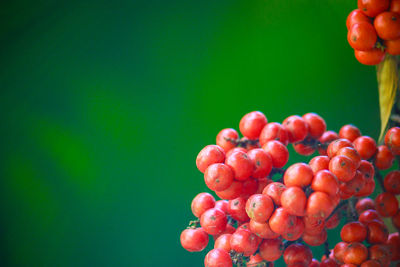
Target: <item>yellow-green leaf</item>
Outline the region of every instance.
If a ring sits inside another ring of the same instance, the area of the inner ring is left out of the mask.
[[[379,64],[377,68],[377,75],[379,91],[380,114],[381,120],[381,130],[380,134],[379,141],[381,141],[390,117],[392,108],[394,104],[396,95],[396,91],[398,86],[398,79],[397,60],[395,56],[387,55],[382,63]]]

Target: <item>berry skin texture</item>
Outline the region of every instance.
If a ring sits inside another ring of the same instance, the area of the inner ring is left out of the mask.
[[[400,128],[398,127],[394,127],[390,129],[389,129],[385,136],[384,142],[385,140],[385,145],[388,146],[394,155],[400,155]]]
[[[231,250],[232,249],[239,253],[243,253],[246,257],[251,255],[255,253],[257,249],[260,242],[260,238],[250,231],[246,229],[241,229],[232,234],[230,241]]]
[[[362,159],[366,160],[372,157],[375,153],[377,148],[376,143],[374,139],[368,136],[360,136],[362,137],[358,137],[353,143],[355,148],[361,157]]]
[[[281,168],[285,166],[288,161],[289,157],[289,153],[287,147],[280,142],[275,140],[271,140],[273,141],[269,141],[263,145],[262,149],[265,151],[271,156],[272,162],[273,167],[277,168]]]
[[[334,255],[337,260],[342,263],[344,262],[344,255],[347,248],[349,244],[350,243],[344,242],[343,241],[336,244],[333,250],[334,251]]]
[[[381,216],[384,217],[390,217],[394,216],[397,212],[399,208],[399,205],[397,200],[395,196],[389,192],[385,192],[378,195],[375,200],[375,205],[376,209]]]
[[[359,265],[367,259],[368,255],[368,250],[363,244],[356,242],[354,243],[350,243],[347,247],[344,253],[343,257],[344,263]]]
[[[309,247],[306,246],[302,244],[290,244],[285,250],[283,254],[283,256],[285,263],[289,265],[292,264],[299,262],[303,263],[307,266],[311,263],[312,259],[312,253]]]
[[[400,0],[391,0],[390,9],[391,13],[392,12],[400,13]]]
[[[392,261],[395,261],[400,260],[400,237],[399,232],[395,232],[397,233],[393,233],[388,236],[387,244],[390,246],[391,246]]]
[[[214,208],[216,201],[215,203],[215,199],[211,194],[204,192],[205,193],[200,193],[192,200],[191,207],[192,212],[196,217],[200,218],[203,213],[209,209]]]
[[[393,12],[383,12],[376,17],[374,21],[374,26],[379,37],[385,40],[394,40],[400,38],[400,14]]]
[[[334,210],[334,206],[329,195],[325,193],[316,191],[318,192],[313,192],[309,197],[307,203],[306,210],[306,214],[311,217],[324,219],[328,217],[332,212]]]
[[[209,237],[207,233],[201,228],[192,229],[190,228],[185,230],[181,233],[180,237],[180,241],[183,248],[190,252],[198,252],[203,250],[207,245],[209,241]]]
[[[272,169],[272,160],[270,155],[262,149],[258,148],[259,149],[253,149],[247,152],[247,154],[250,159],[253,163],[254,169],[252,175],[253,178],[257,178],[257,179],[266,177],[271,171]]]
[[[212,164],[217,163],[223,163],[225,159],[225,154],[224,150],[220,147],[216,145],[209,145],[205,147],[199,152],[199,153],[196,159],[196,165],[199,170],[203,173],[204,173],[207,168]]]
[[[285,191],[286,187],[285,185],[279,182],[272,182],[265,187],[262,193],[263,194],[269,196],[277,206],[281,206],[281,196],[284,191]]]
[[[293,187],[289,187],[282,193],[281,198],[281,204],[284,209],[289,213],[296,216],[304,216],[305,214],[305,210],[306,206],[307,198],[304,192],[301,188],[296,186],[291,186]]]
[[[327,232],[324,228],[319,234],[315,235],[304,234],[302,237],[303,241],[307,244],[311,246],[319,246],[323,244],[327,239]]]
[[[219,248],[224,250],[229,253],[231,249],[230,242],[230,241],[232,234],[222,234],[216,239],[214,244],[214,248]]]
[[[300,217],[296,217],[296,221],[294,226],[289,228],[287,232],[285,232],[282,236],[283,238],[289,241],[294,241],[300,238],[303,234],[305,229],[305,225],[303,219]]]
[[[346,156],[352,160],[355,165],[356,168],[359,168],[361,162],[361,158],[358,152],[354,148],[350,147],[343,147],[345,148],[341,148],[337,153],[337,155],[341,155]]]
[[[319,139],[320,143],[326,145],[335,140],[339,138],[338,134],[333,131],[326,131]],[[327,149],[322,147],[317,148],[320,154],[321,155],[327,155]]]
[[[329,171],[333,173],[338,179],[339,181],[343,182],[347,182],[354,178],[354,177],[356,173],[356,168],[352,160],[348,157],[339,155],[332,158],[329,164]]]
[[[378,261],[381,265],[379,266],[389,266],[390,258],[390,247],[386,245],[382,244],[378,244],[371,246],[369,249],[369,255],[370,259]]]
[[[205,267],[232,267],[232,261],[230,257],[229,253],[224,250],[219,248],[216,248],[209,251],[206,256],[204,262]]]
[[[274,209],[274,205],[272,200],[269,196],[261,194],[254,194],[247,200],[245,209],[247,214],[250,219],[255,221],[259,223],[265,223],[270,217]]]
[[[326,130],[326,123],[324,119],[317,114],[315,113],[307,113],[302,116],[302,117],[308,125],[309,135],[311,138],[316,139],[320,138],[322,135]]]
[[[379,146],[378,146],[376,155],[375,156],[375,164],[378,169],[383,170],[389,169],[392,165],[393,164],[394,156],[387,146],[383,145]]]
[[[228,214],[230,214],[232,218],[236,220],[241,222],[245,222],[249,220],[249,216],[248,218],[245,208],[246,204],[246,199],[242,197],[239,197],[235,199],[229,201],[228,206]]]
[[[366,51],[370,50],[374,47],[377,40],[377,34],[372,24],[368,22],[361,22],[354,24],[349,31],[347,36],[350,46],[354,49],[362,51]]]
[[[251,140],[254,140],[258,138],[261,132],[264,127],[268,122],[266,116],[261,112],[257,111],[253,111],[243,116],[239,124],[239,128],[241,133],[246,137]]]
[[[315,191],[319,191],[324,192],[332,196],[336,196],[339,190],[339,184],[336,177],[335,178],[334,174],[327,170],[322,170],[318,172],[317,172],[314,177],[311,184],[311,188]]]
[[[287,118],[283,121],[283,125],[286,130],[287,130],[290,143],[294,143],[302,141],[305,139],[308,133],[308,126],[305,120],[301,117],[296,115],[292,115]]]
[[[364,267],[379,267],[381,266],[379,262],[375,260],[368,260],[364,262],[359,266]]]
[[[227,128],[222,130],[218,133],[218,134],[216,138],[216,144],[222,148],[225,152],[227,152],[235,147],[236,145],[235,143],[230,140],[236,140],[240,137],[239,136],[236,130],[231,128]]]
[[[400,55],[400,38],[395,40],[390,40],[384,41],[384,46],[385,44],[387,53],[393,55]]]
[[[249,225],[249,227],[250,231],[257,235],[259,237],[265,239],[274,239],[279,237],[279,234],[276,233],[272,231],[270,227],[268,222],[264,223],[259,223],[253,220],[250,220]]]
[[[359,222],[360,222],[366,225],[370,222],[374,220],[378,220],[382,221],[381,220],[379,213],[375,210],[373,209],[369,209],[364,211],[359,215]]]
[[[283,252],[283,244],[281,239],[279,238],[275,238],[277,239],[264,239],[260,245],[259,250],[260,256],[266,261],[270,261],[272,262],[278,260],[281,256]]]
[[[392,218],[392,223],[394,226],[395,227],[396,227],[399,232],[400,230],[400,209]]]
[[[304,163],[296,163],[292,165],[285,171],[283,178],[284,183],[287,187],[291,186],[305,187],[311,184],[313,177],[313,172],[310,166]]]
[[[214,191],[222,191],[230,187],[232,183],[234,178],[234,174],[232,169],[229,166],[222,163],[217,163],[210,165],[206,170],[204,174],[204,179],[207,186],[209,188]]]
[[[375,208],[375,202],[370,198],[363,198],[358,200],[355,206],[357,213],[360,214],[366,210],[372,209],[373,211]]]
[[[358,9],[360,9],[363,13],[369,17],[374,17],[381,13],[385,11],[389,8],[390,1],[388,0],[358,0]]]
[[[362,242],[366,239],[367,235],[367,229],[362,223],[358,222],[350,222],[343,226],[343,227],[340,234],[341,238],[344,242],[352,243],[353,242]]]
[[[327,149],[327,153],[330,158],[332,158],[337,155],[338,151],[343,148],[346,147],[353,147],[353,145],[349,140],[345,139],[337,139],[330,143]]]
[[[200,218],[200,224],[204,231],[211,235],[216,235],[220,234],[225,230],[227,222],[227,218],[224,212],[221,210],[214,208],[212,208],[203,213],[201,217]]]
[[[354,10],[348,15],[346,22],[346,26],[349,31],[353,25],[357,23],[364,22],[371,22],[369,18],[361,11],[358,9]],[[342,136],[341,138],[343,138]]]
[[[260,145],[262,146],[269,141],[274,140],[280,141],[280,142],[286,146],[288,143],[288,134],[286,130],[281,124],[276,122],[271,122],[273,123],[268,123],[263,129],[260,134],[259,141]]]
[[[223,199],[229,200],[234,199],[238,197],[242,194],[243,190],[243,183],[239,181],[233,181],[230,187],[222,191],[216,191],[217,196]]]
[[[254,168],[252,160],[250,159],[246,153],[238,151],[232,154],[228,157],[226,159],[225,164],[231,167],[234,173],[234,176],[236,180],[243,181],[249,179],[253,172]]]
[[[368,223],[367,224],[368,233],[367,238],[368,243],[373,244],[386,243],[389,234],[387,229],[383,222],[378,220],[373,220]]]
[[[378,48],[374,48],[374,49],[367,51],[365,51],[355,50],[355,56],[358,61],[362,64],[367,65],[377,65],[382,62],[385,57],[385,51],[382,51],[384,50]]]
[[[384,187],[387,192],[397,195],[400,194],[400,171],[394,170],[396,171],[392,171],[387,174],[384,179]]]
[[[275,210],[269,220],[269,224],[272,231],[281,235],[288,231],[289,229],[295,225],[296,221],[297,221],[296,216],[289,214],[284,208],[280,207]]]
[[[351,124],[347,124],[342,127],[339,132],[339,137],[345,139],[350,140],[348,141],[352,142],[357,138],[361,136],[361,133],[359,129],[355,126]]]
[[[328,170],[329,168],[329,157],[325,156],[316,156],[310,160],[309,165],[311,168],[314,174],[322,170]]]

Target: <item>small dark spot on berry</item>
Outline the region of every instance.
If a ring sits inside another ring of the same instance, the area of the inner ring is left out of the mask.
[[[211,216],[210,219],[212,220],[216,220],[216,217],[215,216]]]
[[[234,201],[233,205],[234,204],[236,206],[240,203],[238,201]]]

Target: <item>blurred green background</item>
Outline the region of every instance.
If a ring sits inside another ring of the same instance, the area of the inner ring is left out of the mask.
[[[281,121],[289,115],[315,111],[326,119],[329,129],[338,130],[342,124],[354,123],[366,134],[376,138],[379,132],[379,115],[375,68],[361,65],[354,59],[353,52],[347,43],[345,21],[348,13],[356,7],[356,0],[294,1],[263,0],[247,1],[100,1],[18,1],[1,3],[0,14],[0,86],[1,146],[0,185],[1,239],[4,244],[1,260],[6,266],[202,266],[205,253],[189,253],[180,248],[179,234],[191,219],[190,202],[197,193],[207,190],[201,174],[195,167],[195,157],[203,146],[214,142],[219,129],[230,127],[238,128],[240,117],[252,110],[262,110],[270,121]]]

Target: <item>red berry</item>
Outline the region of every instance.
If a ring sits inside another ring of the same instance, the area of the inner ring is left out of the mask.
[[[332,158],[329,164],[329,171],[330,171],[337,177],[339,181],[343,182],[347,182],[354,178],[354,177],[356,173],[356,169],[355,165],[351,159],[345,156],[339,155]]]
[[[362,64],[367,65],[377,65],[382,62],[385,57],[385,51],[379,48],[376,48],[366,51],[355,50],[355,56],[358,61]]]
[[[325,221],[323,218],[310,216],[305,216],[307,217],[303,217],[303,219],[305,226],[305,233],[311,235],[317,235],[321,233],[325,227]]]
[[[378,261],[374,260],[368,260],[364,262],[359,266],[364,267],[381,267],[380,263]]]
[[[396,227],[399,232],[400,228],[400,209],[392,218],[392,223],[394,227]]]
[[[384,41],[384,45],[386,46],[386,52],[392,55],[400,55],[400,37],[399,39],[393,40],[388,40]]]
[[[234,219],[238,221],[245,222],[246,222],[249,220],[249,216],[248,218],[245,208],[246,204],[246,199],[241,197],[238,197],[238,198],[231,200],[229,200],[228,207],[228,212],[231,216]]]
[[[358,220],[362,223],[366,225],[370,222],[374,220],[381,220],[379,213],[375,210],[373,209],[370,209],[366,210],[361,213],[360,212],[359,218]]]
[[[180,237],[180,241],[183,248],[190,252],[198,252],[203,250],[207,245],[209,240],[209,236],[208,235],[202,228],[198,228],[194,229],[188,228],[190,229],[186,229],[181,233]]]
[[[253,111],[243,116],[239,124],[239,128],[241,133],[246,137],[249,139],[253,140],[258,138],[262,130],[267,123],[267,119],[263,113],[258,111]]]
[[[289,187],[282,193],[281,198],[281,204],[284,209],[289,213],[293,215],[300,216],[304,216],[305,212],[307,198],[303,190],[299,187],[295,186],[290,186],[292,187]]]
[[[283,125],[288,132],[289,141],[290,143],[294,143],[299,142],[305,139],[308,133],[308,126],[305,120],[301,117],[296,115],[292,115],[283,121]]]
[[[277,239],[264,239],[260,245],[259,250],[260,256],[266,261],[271,261],[271,262],[275,261],[281,257],[283,250],[283,244],[281,239],[279,238],[275,238]]]
[[[379,220],[372,220],[366,224],[367,226],[368,231],[367,239],[368,243],[373,244],[386,243],[388,236],[389,235],[388,230],[383,222]]]
[[[398,127],[394,127],[390,129],[389,129],[385,136],[384,142],[385,140],[385,145],[388,146],[394,155],[400,155],[400,128]]]
[[[293,147],[296,152],[301,155],[307,156],[311,155],[315,152],[316,148],[312,145],[300,143],[295,143],[297,144],[293,144]],[[305,139],[307,143],[307,141],[311,141],[312,139],[309,137],[308,137]]]
[[[347,38],[349,43],[352,48],[358,50],[363,51],[367,51],[373,49],[377,40],[377,34],[375,30],[373,25],[369,22],[361,22],[354,24],[349,30]]]
[[[332,131],[327,131],[319,138],[319,142],[324,145],[318,148],[319,153],[322,155],[327,155],[327,149],[323,147],[330,144],[329,143],[339,138],[338,134]]]
[[[309,136],[314,139],[317,139],[321,137],[322,135],[326,130],[326,123],[324,119],[317,114],[315,113],[308,113],[302,116],[306,123],[307,123],[309,132]]]
[[[196,164],[198,169],[199,169],[203,174],[209,165],[216,163],[223,163],[225,159],[225,154],[224,150],[220,147],[216,145],[208,145],[200,151],[196,159]]]
[[[247,200],[246,205],[246,211],[249,218],[260,223],[265,223],[270,217],[274,209],[274,205],[272,200],[269,196],[262,194],[254,194]]]
[[[395,196],[391,193],[387,192],[384,192],[380,194],[375,198],[375,205],[376,209],[381,216],[384,217],[391,217],[395,215],[397,213],[399,206],[398,202]]]
[[[242,182],[243,186],[241,195],[240,196],[246,199],[250,197],[251,195],[255,194],[258,189],[258,179],[255,179],[251,178],[244,181]]]
[[[260,134],[259,141],[261,146],[262,146],[269,141],[274,140],[280,141],[280,142],[286,146],[288,143],[288,133],[284,127],[280,124],[276,122],[266,124]]]
[[[314,177],[312,181],[311,188],[315,191],[319,191],[324,192],[332,196],[334,196],[338,193],[339,189],[339,184],[336,177],[335,178],[334,174],[327,170],[322,170],[318,172],[317,172]]]
[[[358,200],[355,207],[358,214],[361,214],[363,211],[371,209],[375,209],[375,205],[374,201],[370,198],[363,198]]]
[[[225,199],[229,200],[234,199],[238,197],[242,194],[243,190],[243,183],[239,181],[233,181],[230,187],[222,191],[216,191],[217,196],[221,198],[221,199]]]
[[[230,187],[232,183],[234,178],[234,174],[232,170],[229,166],[222,163],[216,163],[211,165],[205,170],[204,176],[205,182],[208,187],[209,188],[214,191],[222,191]]]
[[[347,247],[344,253],[343,257],[344,263],[359,265],[367,259],[368,255],[368,250],[363,244],[355,242],[356,243],[350,243]]]
[[[387,244],[390,246],[391,250],[392,257],[391,260],[394,261],[400,260],[400,236],[399,232],[397,232],[389,235],[387,240]]]
[[[284,191],[285,191],[286,187],[285,185],[279,182],[272,182],[265,187],[262,193],[263,194],[269,196],[277,206],[281,206],[281,196]]]
[[[292,215],[285,210],[285,209],[281,207],[282,208],[277,208],[273,213],[269,220],[269,224],[272,231],[281,235],[288,231],[289,229],[295,225],[296,221],[297,221],[296,216]]]
[[[375,20],[374,21],[374,26],[379,37],[385,40],[394,40],[400,38],[400,14],[393,12],[383,12],[376,16]]]
[[[237,146],[236,145],[235,141],[239,138],[239,136],[236,130],[231,128],[226,128],[228,129],[224,129],[219,132],[216,138],[216,144],[222,148],[225,152],[227,152]]]
[[[228,213],[228,201],[224,200],[219,200],[215,202],[215,208],[219,208],[220,209],[226,213]]]
[[[215,204],[215,199],[211,194],[207,193],[203,192],[205,193],[200,193],[192,200],[191,207],[192,212],[195,216],[199,218],[205,211],[209,209],[214,208]]]
[[[318,192],[313,192],[309,197],[307,202],[306,211],[307,215],[311,217],[320,218],[327,218],[332,212],[334,208],[334,204],[332,202],[331,197],[327,194],[323,192],[320,192],[316,191]]]
[[[272,160],[270,155],[262,149],[257,148],[259,149],[253,149],[247,152],[247,154],[250,159],[253,163],[254,168],[252,176],[254,178],[263,178],[267,176],[271,171],[272,169]]]
[[[374,17],[383,12],[389,8],[389,0],[358,0],[358,9],[359,9],[365,14],[370,17]]]
[[[307,244],[311,246],[319,246],[323,244],[327,239],[327,232],[324,228],[319,234],[315,235],[304,234],[302,237],[303,241]]]
[[[309,247],[306,246],[302,244],[296,244],[296,243],[288,246],[285,250],[283,256],[285,263],[289,265],[289,264],[293,264],[297,262],[301,262],[306,264],[307,266],[311,263],[312,259],[312,253]]]
[[[310,160],[309,165],[313,171],[314,174],[321,170],[328,170],[329,168],[329,157],[325,156],[317,156],[313,158]]]
[[[387,146],[383,145],[379,146],[378,145],[377,152],[375,158],[375,164],[378,169],[383,170],[389,169],[392,165],[393,164],[394,156]]]
[[[345,139],[350,140],[348,141],[352,142],[357,138],[361,136],[361,133],[359,129],[355,126],[351,124],[347,124],[349,125],[345,125],[340,129],[339,133],[339,137]],[[359,10],[354,10],[359,12],[356,13],[359,14],[360,14],[365,17]],[[370,20],[367,17],[368,21]],[[353,10],[352,14],[354,12]]]
[[[273,167],[277,168],[281,168],[287,164],[289,158],[289,154],[288,150],[285,145],[284,146],[281,142],[274,140],[270,141],[269,141],[263,145],[262,149],[264,150],[271,156]]]
[[[200,224],[204,231],[206,231],[208,234],[215,235],[222,233],[225,230],[227,222],[227,218],[225,214],[222,210],[214,208],[213,208],[206,211],[201,215],[200,220]]]
[[[327,221],[326,219],[325,227],[326,225],[326,229],[333,229],[337,227],[339,225],[341,217],[340,212],[335,212]]]
[[[313,172],[310,166],[304,163],[297,163],[292,165],[288,168],[284,174],[283,181],[284,179],[284,184],[287,186],[295,186],[304,187],[310,185],[312,181],[313,177]]]
[[[348,15],[346,22],[346,26],[349,31],[353,25],[357,23],[364,22],[371,22],[369,18],[361,11],[358,9],[354,10]],[[342,137],[340,138],[344,138],[346,137]]]
[[[378,261],[381,265],[382,266],[388,266],[390,262],[390,247],[387,245],[381,244],[377,244],[372,246],[369,248],[369,255],[370,259]]]
[[[356,168],[358,168],[359,167],[361,162],[361,158],[358,152],[354,148],[350,147],[342,147],[337,153],[337,155],[341,155],[346,156],[352,160]]]
[[[294,241],[300,238],[303,234],[305,229],[305,225],[303,220],[302,217],[296,217],[296,221],[294,225],[291,227],[284,233],[282,235],[283,238],[289,241]]]
[[[355,148],[361,157],[362,159],[366,160],[370,158],[375,154],[376,150],[377,149],[375,140],[368,136],[360,136],[362,137],[358,137],[353,143]]]
[[[210,250],[207,254],[205,258],[204,265],[207,267],[232,267],[232,261],[230,256],[229,253],[224,250],[219,248],[215,248],[215,249]]]
[[[332,158],[337,155],[338,151],[343,148],[346,147],[353,147],[353,144],[349,141],[346,139],[337,139],[330,143],[327,149],[327,153],[330,158]]]
[[[214,244],[214,248],[219,248],[224,250],[229,253],[231,250],[230,241],[232,234],[222,234],[216,239]]]
[[[253,220],[250,220],[249,227],[250,231],[252,232],[261,238],[266,239],[274,239],[280,236],[276,233],[272,231],[270,227],[268,222],[264,223],[260,223]]]
[[[392,171],[387,174],[384,179],[384,187],[387,192],[397,195],[400,194],[400,171],[396,170],[394,171]]]
[[[350,222],[343,226],[340,233],[341,238],[343,241],[351,243],[352,242],[361,242],[365,240],[367,236],[367,229],[362,223],[355,221],[357,222]]]
[[[248,230],[242,229],[241,229],[232,234],[230,241],[230,242],[231,249],[235,250],[238,253],[242,253],[247,257],[255,253],[261,240],[255,234]]]
[[[334,250],[333,248],[335,258],[341,263],[345,262],[344,261],[344,255],[348,245],[350,245],[346,242],[340,242],[335,245]]]
[[[228,157],[226,159],[225,164],[231,167],[234,173],[234,176],[236,180],[241,180],[239,181],[247,180],[252,175],[253,171],[254,168],[253,163],[246,153],[238,151],[232,154]]]

